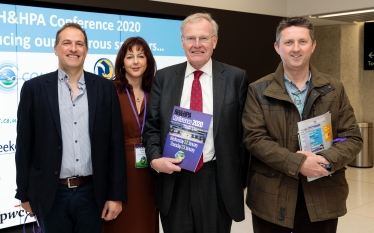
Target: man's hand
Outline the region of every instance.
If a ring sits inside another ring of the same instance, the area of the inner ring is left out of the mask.
[[[22,208],[27,212],[31,214],[33,214],[31,207],[29,202],[22,202],[21,205]]]
[[[122,201],[113,201],[108,200],[105,204],[102,212],[102,216],[101,216],[103,220],[109,221],[117,218],[117,216],[121,213],[122,209]]]
[[[154,159],[151,161],[151,165],[153,169],[159,172],[168,173],[166,174],[171,174],[174,172],[180,172],[181,170],[180,166],[174,165],[179,163],[183,160],[177,159],[164,157],[160,157],[162,158]]]
[[[305,151],[298,151],[295,153],[300,153],[305,155],[307,158],[304,162],[300,170],[300,173],[305,176],[310,177],[328,176],[329,172],[323,167],[319,164],[329,164],[329,163],[326,159],[311,152]]]

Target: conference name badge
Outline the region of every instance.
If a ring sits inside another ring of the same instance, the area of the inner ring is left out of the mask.
[[[146,156],[145,149],[144,145],[141,143],[139,144],[134,144],[135,158],[135,167],[138,168],[145,168],[149,166],[149,164]]]

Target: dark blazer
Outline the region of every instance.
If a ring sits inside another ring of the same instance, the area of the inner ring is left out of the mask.
[[[218,181],[225,206],[231,218],[236,221],[240,221],[244,219],[244,202],[243,191],[244,179],[243,174],[247,172],[246,151],[244,148],[242,140],[243,133],[241,121],[248,85],[248,79],[245,71],[213,60],[212,66],[213,70],[213,128],[215,152],[217,164]],[[147,155],[149,161],[162,157],[162,153],[169,128],[172,111],[174,106],[179,106],[184,83],[185,72],[187,63],[186,62],[165,68],[157,72],[155,77],[150,95],[150,100],[147,106],[147,119],[143,136]],[[167,215],[171,203],[176,173],[170,175],[165,173],[159,173],[156,182],[156,192],[155,201],[157,206],[162,214]]]
[[[52,207],[57,190],[62,158],[62,143],[60,119],[58,96],[58,72],[56,71],[35,78],[25,82],[22,88],[17,116],[17,148],[15,156],[17,172],[16,180],[18,189],[16,197],[23,202],[29,201],[33,212],[43,219]],[[124,142],[121,112],[116,91],[112,82],[94,74],[84,72],[87,93],[89,114],[89,131],[91,143],[91,152],[93,172],[93,181],[97,205],[101,212],[107,200],[127,201],[127,189]]]

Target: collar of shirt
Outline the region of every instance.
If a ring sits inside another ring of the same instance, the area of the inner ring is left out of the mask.
[[[287,76],[284,72],[284,77],[285,85],[289,94],[295,93],[302,92],[306,91],[308,89],[311,77],[311,72],[309,72],[309,76],[302,89],[300,91],[298,88]]]
[[[58,77],[59,81],[68,83],[68,82],[70,79],[69,75],[65,73],[65,72],[60,69],[58,69]],[[78,85],[77,85],[79,89],[85,90],[85,82],[84,73],[83,71],[78,81]]]
[[[212,59],[210,58],[208,62],[201,68],[199,70],[204,72],[206,74],[210,76],[211,78],[212,76]],[[185,78],[186,78],[190,75],[193,74],[194,71],[196,71],[196,69],[192,67],[190,63],[187,60],[187,65],[185,74]]]
[[[200,70],[204,72],[200,79],[202,89],[203,101],[203,112],[209,114],[213,115],[213,93],[212,70],[212,60],[210,59]],[[185,75],[184,83],[180,103],[180,107],[189,109],[190,107],[191,90],[194,77],[193,72],[197,69],[193,68],[187,61],[187,65]],[[214,145],[213,128],[213,124],[214,116],[209,127],[204,147],[203,148],[204,162],[210,161],[214,158],[215,150]]]
[[[306,98],[307,92],[308,91],[311,77],[311,72],[309,72],[309,76],[307,80],[301,90],[287,77],[285,73],[284,74],[284,80],[286,89],[288,93],[288,94],[298,109],[300,116],[301,120],[302,118],[302,114]]]

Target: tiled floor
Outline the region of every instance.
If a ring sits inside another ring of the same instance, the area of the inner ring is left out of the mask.
[[[357,168],[349,167],[346,171],[346,177],[348,181],[350,190],[347,202],[348,213],[339,219],[338,228],[338,233],[374,233],[374,168]],[[246,206],[245,210],[246,218],[243,222],[233,222],[232,233],[253,233],[250,210]],[[159,232],[163,233],[162,230]]]
[[[359,168],[349,167],[346,171],[346,177],[348,181],[350,191],[347,202],[348,213],[339,219],[338,226],[338,233],[374,233],[374,168]],[[253,233],[251,221],[251,211],[246,207],[246,218],[243,222],[233,223],[232,232],[235,233]]]
[[[349,167],[346,171],[346,175],[349,185],[350,191],[347,202],[348,213],[339,219],[338,229],[338,233],[374,233],[374,168],[357,168]],[[246,214],[246,219],[240,223],[233,222],[232,233],[252,233],[251,214],[249,209],[245,206]],[[1,232],[22,232],[21,227],[17,227],[12,229],[2,229]],[[32,232],[30,228],[28,232]],[[159,233],[163,233],[162,229]]]
[[[360,233],[365,233],[374,232],[374,168],[357,168],[349,167],[346,171],[346,177],[348,181],[350,190],[347,202],[348,213],[344,216],[339,219],[338,229],[338,233],[353,233],[351,232]]]

